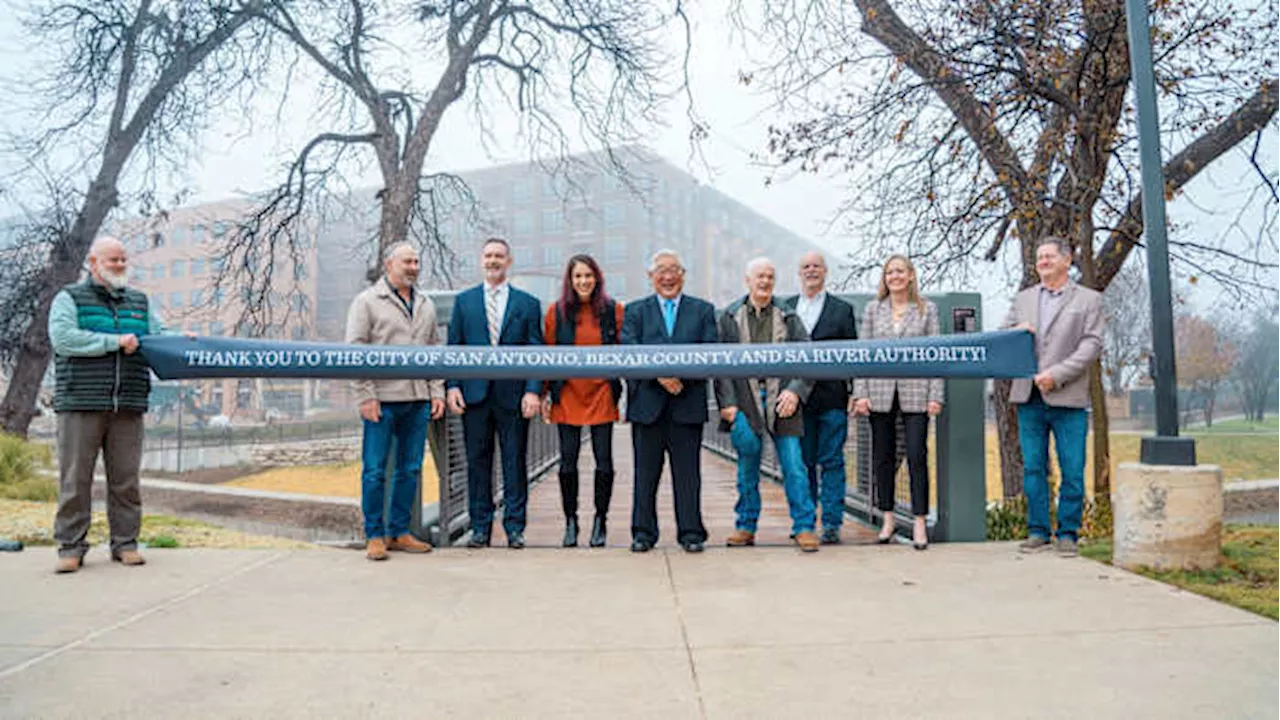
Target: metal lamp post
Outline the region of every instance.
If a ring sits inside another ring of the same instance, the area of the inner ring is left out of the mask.
[[[1131,71],[1136,92],[1144,225],[1148,259],[1153,340],[1153,376],[1157,435],[1141,439],[1141,463],[1153,465],[1196,465],[1194,439],[1178,436],[1178,419],[1174,330],[1161,151],[1149,17],[1146,0],[1126,0],[1126,9]]]

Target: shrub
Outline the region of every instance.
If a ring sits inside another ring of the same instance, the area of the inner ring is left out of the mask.
[[[151,548],[177,548],[181,545],[178,540],[172,536],[161,534],[143,540],[144,544]]]
[[[29,442],[17,436],[0,433],[0,498],[45,502],[57,499],[57,487],[55,481],[40,472],[51,467],[51,453],[48,446]]]
[[[1025,496],[1019,495],[1012,498],[989,502],[986,510],[987,529],[986,536],[988,540],[997,541],[1019,540],[1027,537],[1027,502]],[[1086,498],[1083,506],[1081,527],[1079,532],[1081,539],[1088,540],[1110,539],[1113,531],[1113,519],[1109,496],[1104,496],[1091,499]],[[1056,503],[1052,503],[1050,509],[1051,525],[1056,525]]]

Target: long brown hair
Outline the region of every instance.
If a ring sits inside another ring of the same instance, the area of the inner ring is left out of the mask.
[[[600,265],[588,254],[575,254],[568,260],[562,282],[562,290],[559,302],[560,309],[570,318],[576,318],[578,309],[583,304],[572,284],[572,274],[575,265],[582,264],[591,270],[595,277],[596,283],[586,304],[590,306],[596,313],[598,318],[603,315],[608,300],[608,296],[605,291],[605,280]]]
[[[917,281],[918,276],[915,267],[909,258],[902,254],[893,254],[888,257],[883,265],[877,298],[882,301],[890,295],[885,278],[889,265],[895,261],[899,261],[904,264],[910,274],[910,282],[908,288],[908,301],[916,304],[918,310],[922,315],[925,311],[925,303],[919,293]]]

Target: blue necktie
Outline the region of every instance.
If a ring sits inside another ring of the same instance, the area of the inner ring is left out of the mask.
[[[664,322],[667,335],[669,336],[673,335],[676,316],[676,310],[675,301],[671,299],[664,299]]]

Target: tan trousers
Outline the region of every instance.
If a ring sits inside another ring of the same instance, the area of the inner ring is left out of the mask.
[[[144,428],[143,414],[131,411],[109,412],[63,412],[58,415],[59,498],[54,527],[59,556],[82,556],[90,549],[86,540],[91,518],[91,490],[97,457],[102,452],[107,479],[107,511],[110,534],[110,548],[113,555],[136,548],[142,514],[139,475]]]

